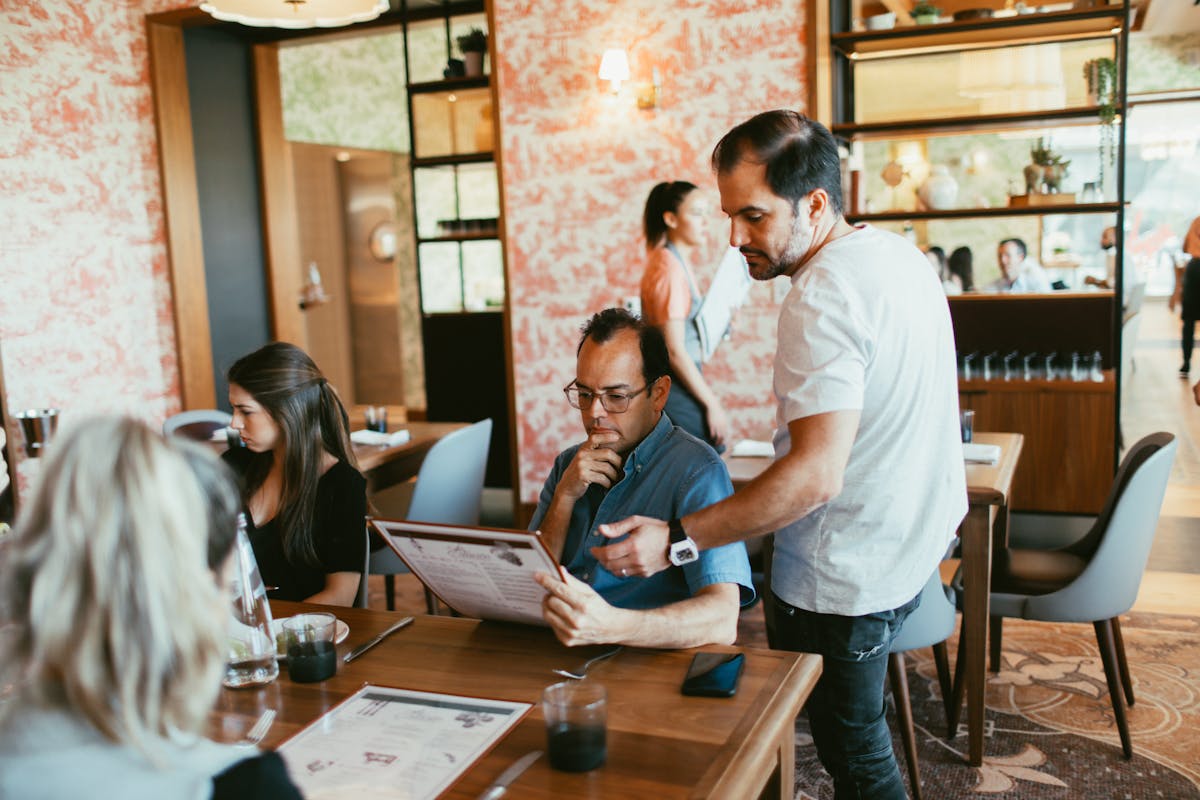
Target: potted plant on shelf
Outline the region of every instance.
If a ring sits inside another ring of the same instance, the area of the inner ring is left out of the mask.
[[[1100,124],[1099,167],[1098,186],[1103,187],[1105,167],[1115,164],[1115,140],[1114,133],[1116,114],[1116,102],[1118,74],[1115,60],[1107,57],[1089,59],[1083,66],[1083,73],[1086,83],[1089,102],[1096,106]]]
[[[1062,180],[1067,176],[1070,161],[1064,159],[1062,155],[1054,152],[1049,142],[1044,138],[1039,137],[1030,152],[1033,165],[1041,168],[1042,180],[1046,188],[1046,194],[1056,194],[1060,192]],[[1027,173],[1027,185],[1029,182],[1029,178]]]
[[[458,46],[464,57],[466,76],[478,76],[483,74],[482,66],[483,62],[483,55],[487,49],[487,34],[479,28],[471,28],[468,33],[456,37]]]
[[[938,8],[929,3],[923,2],[918,2],[910,12],[916,24],[921,25],[935,24],[940,17],[941,12]]]

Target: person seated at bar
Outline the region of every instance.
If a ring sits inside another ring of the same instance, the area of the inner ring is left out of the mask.
[[[969,247],[961,246],[952,251],[947,261],[947,276],[943,284],[943,289],[947,295],[957,295],[975,291],[975,287],[973,275],[973,254]]]
[[[733,489],[724,463],[710,446],[673,424],[664,410],[671,388],[668,351],[661,331],[617,307],[595,314],[585,326],[578,348],[576,377],[564,390],[571,406],[579,409],[587,440],[564,451],[557,458],[542,491],[529,530],[540,530],[551,553],[564,567],[561,581],[542,572],[536,579],[548,592],[544,601],[544,618],[565,645],[614,643],[669,649],[735,642],[739,608],[755,598],[748,559],[742,543],[707,550],[647,579],[606,572],[597,562],[592,549],[606,542],[596,528],[635,513],[674,519],[729,496]]]
[[[308,355],[295,345],[277,341],[239,359],[227,372],[232,419],[230,426],[240,434],[243,448],[230,448],[223,456],[238,477],[246,515],[248,533],[261,574],[272,598],[346,606],[354,603],[365,560],[366,483],[357,466],[350,443],[348,416],[337,394]]]
[[[997,292],[1020,293],[1048,293],[1052,291],[1051,283],[1044,269],[1032,259],[1027,257],[1027,247],[1024,241],[1018,238],[1010,238],[1002,241],[998,247],[997,256],[1002,276],[988,286],[990,290]]]
[[[0,566],[3,618],[0,622],[0,685],[11,683],[12,691],[0,704],[0,797],[59,799],[113,795],[125,798],[301,798],[278,755],[213,742],[200,737],[219,690],[226,652],[229,601],[223,577],[236,532],[237,494],[227,469],[202,446],[162,435],[131,418],[105,417],[64,432],[49,449],[38,486],[21,513]]]

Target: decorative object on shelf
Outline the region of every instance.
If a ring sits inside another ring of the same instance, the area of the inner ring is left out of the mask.
[[[1087,87],[1089,101],[1097,106],[1097,112],[1100,123],[1099,168],[1098,183],[1101,188],[1104,184],[1104,173],[1106,168],[1115,164],[1115,139],[1114,134],[1116,114],[1116,102],[1118,75],[1116,61],[1108,56],[1088,60],[1083,66],[1083,73]]]
[[[936,23],[940,17],[941,11],[937,7],[925,2],[919,2],[911,9],[911,14],[914,20],[917,25],[926,25]]]
[[[218,20],[232,22],[254,27],[272,27],[292,29],[339,27],[375,19],[389,8],[388,0],[339,0],[335,2],[307,2],[303,0],[206,0],[200,4],[200,9]]]
[[[302,287],[299,307],[303,310],[326,303],[330,299],[324,289],[317,263],[314,261],[309,264],[308,271],[309,281]]]
[[[992,18],[994,11],[990,8],[973,8],[971,9],[964,9],[953,13],[953,21],[965,21]]]
[[[947,166],[938,164],[931,167],[930,174],[922,183],[918,190],[918,196],[927,209],[936,210],[944,210],[953,208],[956,204],[958,189],[958,183],[951,174]]]
[[[443,72],[443,77],[447,79],[458,77],[464,77],[466,74],[464,60],[452,58],[447,61],[447,65]]]
[[[393,220],[385,220],[375,225],[369,234],[368,243],[368,248],[373,258],[379,261],[386,262],[391,261],[397,253],[398,245],[396,226]],[[316,275],[319,284],[319,273],[315,273],[316,265],[314,262],[310,267],[310,271]]]
[[[466,76],[479,76],[483,74],[483,56],[487,49],[487,34],[479,28],[472,27],[467,34],[456,37],[457,44],[463,55]]]
[[[869,30],[885,30],[894,28],[896,21],[896,14],[893,12],[888,12],[867,17],[865,21],[866,28]]]
[[[1079,198],[1080,203],[1098,203],[1102,201],[1102,195],[1095,182],[1085,182]]]
[[[614,95],[619,93],[621,81],[629,80],[631,74],[627,55],[624,49],[608,49],[603,53],[597,76],[602,80],[610,81],[611,90]]]
[[[480,106],[479,117],[474,130],[474,142],[476,152],[492,152],[494,143],[493,135],[492,106],[490,102],[485,102]]]
[[[1056,194],[1060,192],[1062,180],[1068,175],[1069,160],[1064,160],[1062,155],[1054,152],[1048,139],[1040,136],[1030,152],[1033,164],[1042,167],[1044,194]]]

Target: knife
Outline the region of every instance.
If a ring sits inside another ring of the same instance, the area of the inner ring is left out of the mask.
[[[506,793],[507,787],[543,754],[542,750],[536,750],[524,755],[503,771],[495,781],[478,796],[477,800],[496,800]]]
[[[409,616],[402,619],[395,623],[384,631],[365,643],[355,648],[344,656],[344,662],[348,663],[359,657],[393,633],[405,627],[413,622],[413,617]]]

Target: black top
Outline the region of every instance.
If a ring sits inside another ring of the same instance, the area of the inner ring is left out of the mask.
[[[246,797],[258,800],[302,800],[302,795],[290,778],[282,758],[275,751],[266,753],[237,762],[213,779],[212,800],[241,800]]]
[[[342,461],[337,461],[319,480],[315,501],[313,531],[314,545],[321,565],[290,562],[285,555],[277,517],[257,528],[249,511],[244,507],[248,534],[263,581],[266,585],[280,587],[268,593],[271,598],[293,601],[300,601],[323,590],[327,574],[339,572],[362,572],[365,561],[366,482],[360,473]],[[243,479],[254,454],[245,448],[230,448],[222,456],[239,478]]]

